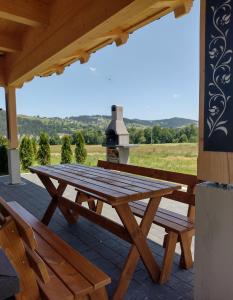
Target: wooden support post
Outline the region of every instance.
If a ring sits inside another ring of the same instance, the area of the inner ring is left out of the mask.
[[[7,87],[5,88],[5,92],[6,112],[7,124],[8,150],[8,169],[10,177],[10,184],[16,184],[20,183],[20,170],[19,153],[17,148],[18,146],[18,136],[17,123],[16,102],[16,97],[15,88],[13,87]]]

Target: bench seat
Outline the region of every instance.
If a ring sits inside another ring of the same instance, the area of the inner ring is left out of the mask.
[[[25,248],[27,253],[27,257],[29,257],[28,253],[41,259],[48,274],[47,280],[41,280],[40,276],[36,273],[36,279],[41,298],[42,299],[60,300],[85,299],[108,299],[105,287],[110,283],[110,278],[103,272],[72,248],[25,209],[16,202],[4,202],[2,198],[0,202],[0,207],[3,206],[4,211],[8,213],[14,220],[18,229],[20,219],[28,225],[33,230],[34,238],[36,242],[36,246],[33,252],[24,240]],[[35,268],[35,260],[33,264]],[[0,247],[1,245],[1,238],[0,240]]]
[[[161,208],[158,208],[156,215],[155,215],[153,223],[162,227],[166,229],[165,230],[169,231],[171,230],[177,233],[184,233],[184,232],[193,230],[195,225],[194,224],[188,217],[175,212],[173,212],[169,210]],[[129,204],[131,209],[134,214],[135,215],[142,218],[144,215],[147,205],[147,204],[142,201],[136,201]]]

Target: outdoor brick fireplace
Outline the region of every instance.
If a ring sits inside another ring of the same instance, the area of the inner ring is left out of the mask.
[[[112,118],[110,123],[105,132],[106,136],[106,142],[107,152],[106,150],[107,161],[117,163],[122,163],[127,164],[129,159],[129,149],[132,145],[129,144],[129,134],[123,120],[123,107],[121,106],[113,105],[111,109],[112,113]]]

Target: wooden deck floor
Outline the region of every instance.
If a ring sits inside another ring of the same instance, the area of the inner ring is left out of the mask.
[[[76,225],[69,225],[57,210],[56,213],[49,226],[54,231],[63,239],[105,272],[112,278],[112,283],[108,288],[109,296],[113,293],[125,258],[129,250],[129,244],[110,233],[82,218],[81,217]],[[188,300],[193,299],[193,269],[187,271],[179,269],[178,263],[180,254],[176,254],[171,280],[165,285],[154,284],[149,277],[141,261],[139,262],[135,273],[125,299],[141,300],[145,299],[150,300],[154,299],[175,300],[180,299]],[[32,213],[38,218],[41,218],[48,204],[49,196],[35,175],[29,174],[25,174],[22,179],[23,185],[11,186],[7,184],[8,180],[7,176],[0,177],[0,195],[8,201],[16,201]],[[148,242],[158,262],[162,263],[163,250],[162,245],[163,230],[154,224],[149,235]],[[118,221],[111,207],[105,206],[103,213],[109,217]],[[74,190],[70,188],[66,192],[66,196],[74,199]],[[173,205],[170,201],[165,200],[162,204],[163,207],[169,207]],[[179,211],[183,211],[184,207],[182,205],[175,208]],[[179,247],[176,252],[179,253]]]

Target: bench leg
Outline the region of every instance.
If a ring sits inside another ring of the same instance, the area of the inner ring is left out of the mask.
[[[103,207],[103,203],[104,204],[102,201],[98,200],[97,199],[96,209],[96,213],[101,215]]]
[[[192,267],[193,266],[193,262],[191,250],[192,237],[194,233],[192,230],[191,232],[187,232],[180,235],[181,254],[180,265],[181,268],[188,269]]]
[[[166,233],[166,235],[164,236],[163,245],[164,250],[166,247],[168,237],[168,233]]]
[[[175,251],[177,241],[178,237],[178,234],[174,232],[170,231],[167,235],[166,242],[165,254],[164,255],[162,268],[160,276],[159,283],[162,284],[168,281],[172,268],[173,263],[173,259]]]

